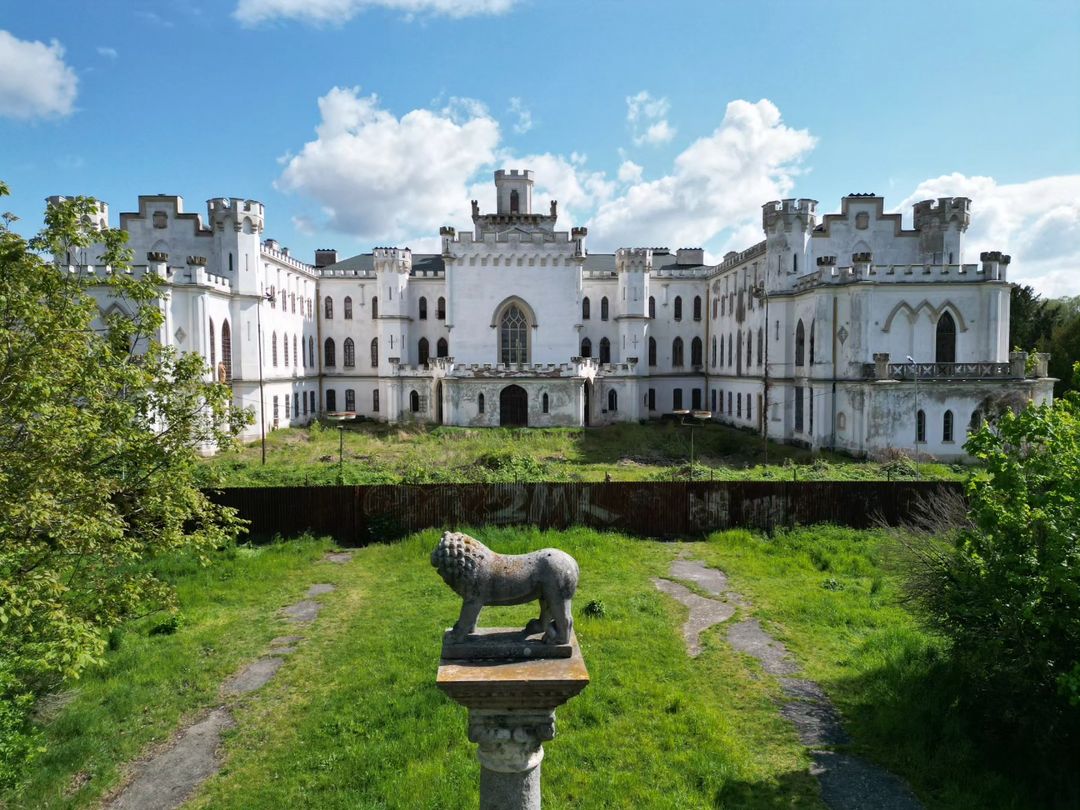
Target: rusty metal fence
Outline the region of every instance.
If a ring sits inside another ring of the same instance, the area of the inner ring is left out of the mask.
[[[958,482],[658,482],[455,484],[240,488],[207,490],[213,501],[237,509],[240,516],[249,521],[252,538],[287,537],[307,532],[334,537],[338,543],[355,546],[398,538],[412,532],[430,528],[495,525],[531,525],[559,529],[577,525],[658,538],[695,537],[718,529],[743,528],[767,531],[799,524],[829,523],[863,529],[881,523],[896,525],[912,515],[918,504],[963,491]]]

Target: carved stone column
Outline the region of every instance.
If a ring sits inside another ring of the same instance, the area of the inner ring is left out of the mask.
[[[544,743],[555,738],[555,709],[580,692],[590,682],[575,634],[570,636],[570,657],[556,658],[531,657],[542,653],[534,641],[525,655],[506,655],[505,636],[520,631],[486,628],[471,637],[474,648],[485,643],[485,635],[491,639],[491,656],[485,657],[474,649],[469,660],[441,659],[436,685],[458,703],[468,708],[468,739],[477,744],[480,764],[480,810],[539,810],[541,803],[540,778]]]

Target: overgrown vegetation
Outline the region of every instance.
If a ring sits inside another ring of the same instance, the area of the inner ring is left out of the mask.
[[[10,230],[11,214],[0,225],[0,754],[0,787],[17,782],[40,747],[28,723],[28,712],[43,693],[102,661],[110,630],[127,619],[169,603],[172,591],[143,564],[161,554],[182,551],[197,559],[234,539],[238,526],[231,512],[209,502],[194,484],[197,448],[207,442],[227,442],[242,426],[244,414],[229,410],[229,388],[204,382],[205,367],[201,357],[164,348],[154,341],[163,317],[157,304],[158,279],[127,274],[126,233],[89,227],[97,206],[90,198],[77,198],[49,208],[43,232],[28,242]],[[104,245],[103,261],[114,268],[105,283],[117,308],[102,317],[83,280],[43,257],[64,257],[95,242]]]
[[[207,484],[245,486],[473,482],[685,480],[690,478],[691,429],[671,421],[590,428],[526,429],[496,428],[478,429],[356,422],[330,428],[316,422],[309,427],[274,431],[267,438],[267,464],[262,466],[257,441],[204,462],[202,473]],[[879,462],[865,462],[830,453],[814,454],[801,448],[771,443],[768,451],[769,465],[765,467],[762,439],[750,432],[715,424],[694,428],[694,479],[699,480],[886,480],[915,477],[915,466],[902,455]],[[936,463],[923,459],[918,471],[924,478],[959,480],[966,474],[966,466]]]
[[[1026,351],[1040,351],[1050,353],[1049,375],[1058,378],[1055,388],[1055,396],[1061,397],[1069,390],[1080,390],[1073,382],[1072,364],[1080,358],[1080,296],[1065,297],[1056,299],[1043,299],[1028,285],[1013,285],[1011,292],[1010,323],[1010,345]]]

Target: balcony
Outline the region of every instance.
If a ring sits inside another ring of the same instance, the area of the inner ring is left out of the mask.
[[[1012,363],[981,362],[961,363],[886,363],[884,375],[879,375],[877,363],[863,363],[863,377],[869,379],[915,380],[916,376],[919,380],[967,379],[1006,379],[1014,377]]]

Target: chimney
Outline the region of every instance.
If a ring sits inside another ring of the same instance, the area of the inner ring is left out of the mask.
[[[678,248],[676,255],[676,264],[680,266],[695,266],[704,264],[704,252],[702,248]]]
[[[335,264],[338,262],[336,249],[317,249],[315,252],[315,267],[322,268]]]

